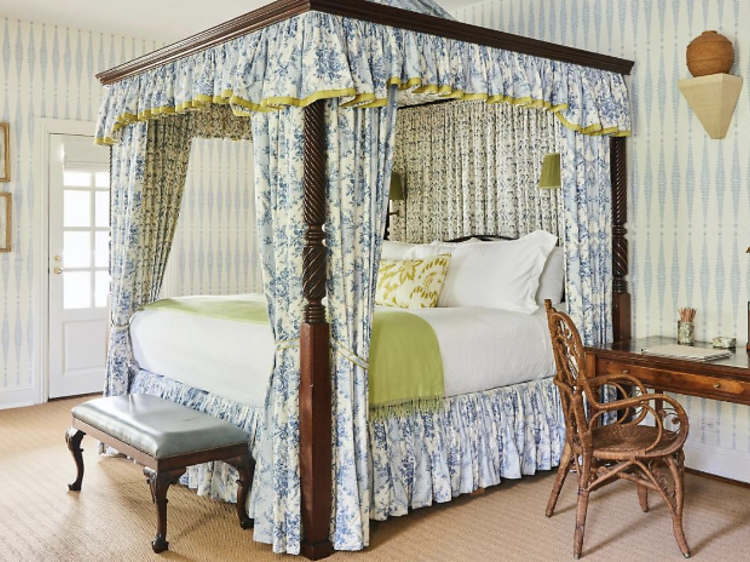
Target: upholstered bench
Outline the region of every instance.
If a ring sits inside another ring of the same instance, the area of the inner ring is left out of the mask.
[[[68,487],[72,491],[80,491],[84,470],[81,442],[84,435],[88,434],[128,456],[144,466],[144,473],[150,486],[153,501],[157,507],[157,532],[151,548],[158,553],[167,550],[167,492],[170,485],[177,482],[189,466],[212,461],[224,461],[236,467],[239,473],[237,500],[237,511],[241,527],[246,530],[254,525],[246,510],[246,503],[254,472],[254,462],[248,450],[249,435],[229,422],[193,410],[187,407],[151,395],[130,395],[95,399],[72,408],[72,425],[66,434],[66,441],[77,465],[77,479]]]

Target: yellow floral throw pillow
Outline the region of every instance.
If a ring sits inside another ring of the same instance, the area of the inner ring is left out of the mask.
[[[404,308],[431,308],[437,305],[450,260],[450,254],[442,254],[431,258],[406,260],[381,260],[379,276],[377,281],[375,305]]]

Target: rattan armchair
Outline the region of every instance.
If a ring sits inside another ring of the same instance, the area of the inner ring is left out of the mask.
[[[689,422],[684,410],[676,401],[665,395],[648,393],[640,381],[628,375],[620,374],[589,378],[585,372],[584,351],[578,331],[569,316],[555,310],[548,299],[545,303],[557,370],[555,383],[559,390],[566,426],[566,443],[557,476],[548,503],[546,515],[552,517],[561,489],[569,472],[575,472],[578,482],[578,493],[574,548],[574,556],[577,560],[582,552],[589,496],[592,491],[618,479],[626,479],[636,484],[641,508],[648,512],[648,490],[654,490],[663,498],[672,517],[674,534],[680,550],[687,559],[691,555],[683,530],[684,478],[684,460],[683,445],[689,432]],[[613,387],[622,398],[615,401],[602,402],[599,398],[601,387]],[[602,424],[605,414],[615,418],[610,424]]]

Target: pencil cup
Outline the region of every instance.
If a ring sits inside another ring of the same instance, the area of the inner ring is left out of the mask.
[[[685,345],[694,345],[694,323],[689,321],[678,321],[678,335],[677,340],[678,344]]]

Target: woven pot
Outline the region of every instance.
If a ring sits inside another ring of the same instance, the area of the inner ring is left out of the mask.
[[[731,41],[717,31],[705,31],[687,46],[687,66],[692,75],[696,77],[721,73],[729,73],[734,63],[734,49]]]

